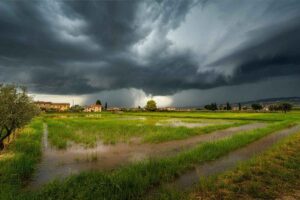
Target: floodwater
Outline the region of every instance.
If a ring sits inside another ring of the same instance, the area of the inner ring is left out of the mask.
[[[186,122],[176,119],[168,119],[170,120],[166,120],[162,123],[163,122],[158,122],[157,121],[156,126],[164,126],[175,127],[179,127],[194,128],[203,127],[216,124],[217,123],[207,122],[208,121],[204,122]],[[222,124],[227,124],[223,122],[222,122]]]
[[[201,177],[205,177],[223,172],[231,169],[235,167],[239,162],[244,161],[249,159],[257,154],[261,153],[269,148],[281,139],[289,135],[300,131],[300,125],[291,128],[279,131],[269,135],[244,147],[245,148],[238,149],[219,159],[214,161],[208,162],[204,164],[197,166],[192,170],[185,174],[179,177],[172,185],[176,187],[181,189],[190,187],[194,184],[198,183]]]
[[[190,148],[202,142],[212,141],[231,136],[239,132],[263,127],[267,125],[263,123],[252,123],[254,124],[249,124],[218,131],[208,134],[201,135],[182,140],[169,141],[167,142],[156,144],[149,144],[133,143],[129,144],[125,143],[120,143],[113,145],[105,145],[99,142],[96,147],[87,149],[79,145],[74,145],[65,150],[61,150],[51,147],[48,142],[48,133],[47,124],[44,125],[43,146],[43,157],[34,176],[32,181],[29,186],[31,188],[35,188],[56,178],[60,179],[68,176],[72,174],[76,174],[82,171],[97,170],[109,170],[137,161],[153,157],[165,156],[169,156]]]

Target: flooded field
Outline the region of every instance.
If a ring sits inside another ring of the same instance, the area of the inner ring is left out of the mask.
[[[293,114],[286,115],[247,113],[236,114],[220,113],[154,113],[125,113],[121,114],[107,113],[95,114],[46,114],[37,119],[23,135],[22,147],[18,141],[12,151],[0,156],[0,163],[8,163],[12,160],[10,165],[14,166],[20,162],[19,168],[9,167],[1,167],[9,164],[0,165],[0,172],[4,169],[18,169],[30,160],[35,170],[28,168],[31,172],[23,186],[25,192],[20,194],[25,195],[27,199],[42,199],[50,194],[52,200],[57,195],[61,199],[81,199],[81,195],[91,195],[100,199],[142,199],[146,196],[153,199],[161,199],[154,195],[166,186],[172,191],[183,191],[194,187],[202,177],[209,177],[232,169],[240,163],[266,151],[273,145],[284,138],[295,133],[300,133],[300,116]],[[27,155],[31,156],[19,161],[20,156]],[[29,151],[24,154],[24,150]]]
[[[108,170],[137,161],[156,157],[169,156],[173,155],[183,150],[186,150],[203,142],[207,142],[225,138],[242,131],[252,130],[266,126],[264,123],[254,123],[252,124],[244,125],[223,130],[216,131],[212,133],[193,137],[183,140],[178,140],[155,144],[131,143],[119,143],[112,145],[104,144],[100,142],[97,143],[96,147],[92,148],[86,148],[81,145],[75,144],[64,150],[59,150],[48,143],[48,128],[46,124],[44,125],[43,146],[44,144],[42,161],[38,168],[37,172],[32,181],[31,186],[34,187],[40,186],[45,183],[55,178],[63,178],[71,174],[75,174],[82,171],[95,170]]]
[[[300,125],[288,129],[276,132],[248,145],[245,147],[232,152],[225,156],[215,161],[213,161],[197,166],[192,170],[184,174],[173,183],[176,187],[181,189],[189,188],[194,184],[198,183],[201,178],[213,175],[219,173],[223,172],[232,168],[238,164],[238,163],[249,159],[255,155],[261,153],[267,149],[272,145],[277,142],[281,139],[289,135],[297,133],[300,131]]]

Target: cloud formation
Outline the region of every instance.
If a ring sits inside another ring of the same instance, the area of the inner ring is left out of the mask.
[[[246,84],[279,77],[300,76],[300,2],[296,0],[278,1],[274,0],[258,1],[203,1],[199,0],[131,1],[46,1],[0,1],[0,82],[15,82],[27,85],[31,91],[39,93],[58,94],[75,94],[79,95],[134,88],[143,91],[147,94],[160,95],[172,95],[186,90],[197,89],[209,89],[225,86]]]

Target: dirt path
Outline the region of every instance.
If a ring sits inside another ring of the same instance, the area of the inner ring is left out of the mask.
[[[275,200],[297,200],[297,199],[299,200],[300,198],[300,189],[296,189],[292,192],[289,193],[291,194],[284,194],[280,197]]]
[[[141,160],[152,157],[168,156],[193,147],[202,142],[212,141],[228,137],[242,131],[252,130],[258,128],[264,127],[267,125],[263,123],[254,123],[218,131],[208,134],[201,135],[182,140],[171,141],[157,144],[129,144],[121,143],[113,145],[108,145],[98,144],[96,148],[86,149],[79,145],[75,145],[65,150],[58,150],[51,147],[48,143],[48,132],[47,125],[44,126],[43,147],[44,151],[42,160],[38,167],[38,169],[29,187],[31,188],[35,188],[55,178],[61,178],[84,171],[93,170],[106,170],[113,169],[132,162]]]
[[[174,187],[182,189],[191,187],[194,184],[198,183],[201,177],[205,177],[223,172],[231,169],[235,167],[239,162],[244,161],[249,159],[257,154],[261,153],[277,142],[281,139],[289,135],[300,131],[300,125],[291,128],[276,132],[261,139],[250,144],[245,147],[232,152],[225,156],[217,160],[203,164],[198,166],[193,170],[181,176],[173,183],[172,182],[172,187]]]

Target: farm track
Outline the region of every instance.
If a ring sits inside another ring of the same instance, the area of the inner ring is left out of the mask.
[[[137,161],[153,157],[163,157],[173,155],[181,151],[189,149],[200,143],[214,141],[226,138],[243,131],[247,131],[259,128],[265,127],[266,123],[252,123],[254,124],[249,124],[217,131],[207,134],[196,136],[183,140],[177,140],[155,144],[131,144],[121,143],[113,145],[108,145],[98,144],[96,148],[90,149],[86,149],[79,145],[75,145],[66,150],[58,150],[51,147],[48,143],[48,130],[46,124],[44,128],[43,145],[43,157],[41,162],[31,184],[28,186],[31,188],[36,188],[49,181],[55,178],[63,178],[71,174],[75,174],[82,171],[95,170],[109,170]]]
[[[227,155],[220,158],[214,161],[204,163],[204,164],[196,166],[194,169],[182,175],[172,183],[166,186],[180,189],[180,190],[189,188],[193,186],[194,184],[198,183],[201,177],[206,177],[217,174],[221,173],[234,168],[240,162],[245,161],[250,159],[254,156],[262,153],[272,146],[274,144],[285,137],[292,134],[296,133],[300,131],[300,125],[298,125],[293,127],[279,131],[275,132],[252,143],[244,147],[231,152]]]

